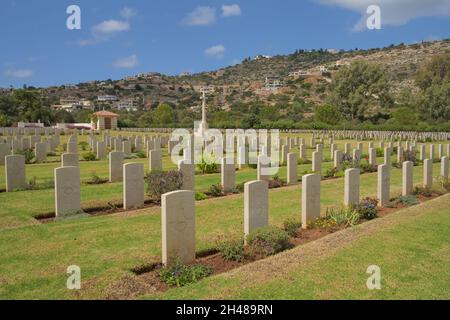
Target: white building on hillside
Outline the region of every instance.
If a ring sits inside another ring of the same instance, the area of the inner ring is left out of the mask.
[[[106,102],[117,101],[118,99],[118,97],[114,95],[101,95],[103,96],[98,96],[97,99],[99,102]]]
[[[129,98],[127,99],[123,99],[114,104],[114,107],[119,110],[133,111],[137,111],[138,110],[138,106],[136,102],[133,98]]]
[[[280,77],[278,76],[270,75],[272,76],[266,76],[265,81],[265,88],[268,90],[275,90],[283,86],[283,84]]]

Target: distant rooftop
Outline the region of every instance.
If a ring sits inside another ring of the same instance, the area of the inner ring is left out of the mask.
[[[97,116],[108,117],[119,117],[119,115],[115,113],[108,111],[102,110],[104,111],[100,111],[93,114]]]

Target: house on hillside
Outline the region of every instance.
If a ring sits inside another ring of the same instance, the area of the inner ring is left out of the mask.
[[[118,97],[114,95],[101,95],[103,96],[98,96],[97,99],[98,102],[108,102],[117,101],[118,99]]]
[[[293,71],[288,74],[288,77],[296,79],[294,78],[296,78],[307,76],[311,75],[310,74],[308,71],[304,70],[296,70],[298,71]]]
[[[265,86],[266,90],[276,90],[281,87],[283,86],[281,79],[279,76],[271,75],[265,77]]]
[[[120,110],[133,111],[137,111],[138,109],[138,105],[135,100],[136,99],[130,98],[126,98],[128,99],[123,99],[115,103],[114,104],[114,108]]]
[[[103,110],[95,113],[93,114],[96,116],[97,120],[96,126],[96,130],[116,130],[118,126],[118,121],[119,115],[112,112]]]

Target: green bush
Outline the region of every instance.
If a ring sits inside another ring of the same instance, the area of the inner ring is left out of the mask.
[[[377,170],[378,170],[376,165],[371,165],[367,162],[360,162],[359,167],[361,171],[361,173],[373,172],[377,172]]]
[[[223,196],[223,193],[222,186],[217,184],[218,185],[211,185],[209,188],[209,194],[214,197],[218,197]]]
[[[221,239],[217,240],[216,247],[223,259],[227,261],[234,261],[241,262],[245,260],[244,248],[243,241],[241,240],[225,240],[221,238]]]
[[[384,155],[384,150],[381,148],[376,148],[376,156],[379,157],[383,157]]]
[[[326,213],[326,218],[330,220],[334,226],[335,225],[349,227],[356,225],[359,221],[360,217],[360,214],[355,210],[349,207],[339,207],[335,208],[327,208]]]
[[[432,189],[427,187],[417,186],[415,186],[414,189],[414,194],[417,195],[421,195],[425,197],[431,197],[433,193]]]
[[[312,163],[312,161],[307,159],[301,158],[300,159],[299,157],[298,162],[299,165],[310,164]]]
[[[195,195],[195,200],[198,201],[206,200],[208,198],[207,195],[201,192],[196,192]]]
[[[166,193],[182,189],[183,180],[183,176],[181,172],[177,171],[169,171],[167,172],[153,172],[149,173],[146,179],[147,185],[148,194],[152,200],[156,201],[160,201],[162,195]]]
[[[214,155],[212,153],[211,155],[203,156],[200,163],[196,165],[198,166],[197,167],[203,175],[204,174],[217,173],[221,171],[219,171],[219,167]]]
[[[269,189],[275,188],[279,188],[285,186],[286,184],[286,182],[277,175],[276,174],[273,178],[268,181],[268,185]]]
[[[90,179],[85,182],[88,184],[93,185],[104,184],[108,182],[108,179],[102,178],[97,175],[95,171],[92,171],[90,178]]]
[[[365,198],[357,205],[352,208],[358,213],[361,218],[369,220],[373,219],[377,217],[378,217],[378,210],[377,203],[378,205],[378,200],[374,198]]]
[[[412,195],[409,195],[405,196],[400,196],[398,199],[399,202],[404,205],[408,207],[411,206],[419,204],[419,202],[416,197],[417,196]]]
[[[292,218],[288,219],[283,222],[283,227],[284,231],[286,231],[290,237],[294,237],[298,236],[299,232],[300,232],[301,222],[296,220]]]
[[[37,182],[37,178],[35,177],[33,177],[29,182],[27,188],[27,190],[37,190],[54,189],[54,181],[52,180],[46,180],[42,182]]]
[[[236,185],[236,189],[237,191],[242,193],[243,192],[244,192],[245,187],[245,183],[240,183]]]
[[[93,161],[97,160],[96,157],[96,155],[92,152],[86,152],[88,153],[84,153],[82,156],[85,161]]]
[[[86,151],[88,146],[90,145],[86,142],[84,141],[82,141],[77,144],[81,147],[82,151]]]
[[[145,152],[141,151],[136,153],[135,152],[135,156],[138,158],[146,158]]]
[[[292,246],[289,241],[289,234],[285,231],[277,227],[273,226],[265,226],[267,227],[260,228],[253,231],[247,236],[247,241],[251,248],[253,252],[260,255],[265,256],[273,255],[277,253],[285,250]]]
[[[327,169],[326,173],[324,174],[324,178],[331,178],[336,177],[338,173],[340,170],[337,168],[330,168],[332,169]]]
[[[184,265],[178,260],[172,264],[162,268],[159,272],[160,279],[165,283],[172,286],[182,287],[188,284],[194,283],[206,277],[212,273],[212,270],[208,267],[201,265]]]
[[[15,152],[18,155],[23,155],[25,158],[25,162],[26,164],[30,164],[34,162],[35,155],[32,149],[26,149],[22,150],[19,150]]]

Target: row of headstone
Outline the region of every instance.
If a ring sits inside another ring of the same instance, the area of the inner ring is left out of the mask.
[[[191,190],[181,190],[168,193],[162,196],[162,260],[165,265],[179,259],[184,263],[192,263],[195,259],[195,193]],[[245,183],[244,188],[244,238],[254,230],[268,225],[269,221],[268,185],[267,181],[259,180]],[[320,217],[320,185],[321,179],[320,175],[315,173],[302,176],[301,220],[302,228],[306,228]],[[345,173],[344,190],[344,204],[348,206],[359,204],[360,200],[360,169],[347,169]],[[378,167],[378,175],[377,196],[380,206],[386,206],[390,199],[390,165],[381,163]],[[407,160],[403,163],[402,180],[402,195],[408,195],[413,193],[413,163]],[[424,166],[424,187],[430,187],[432,182],[432,169],[431,162],[426,158]],[[441,175],[448,180],[448,168],[449,162],[448,157],[442,157]],[[231,165],[224,162],[223,165]]]

